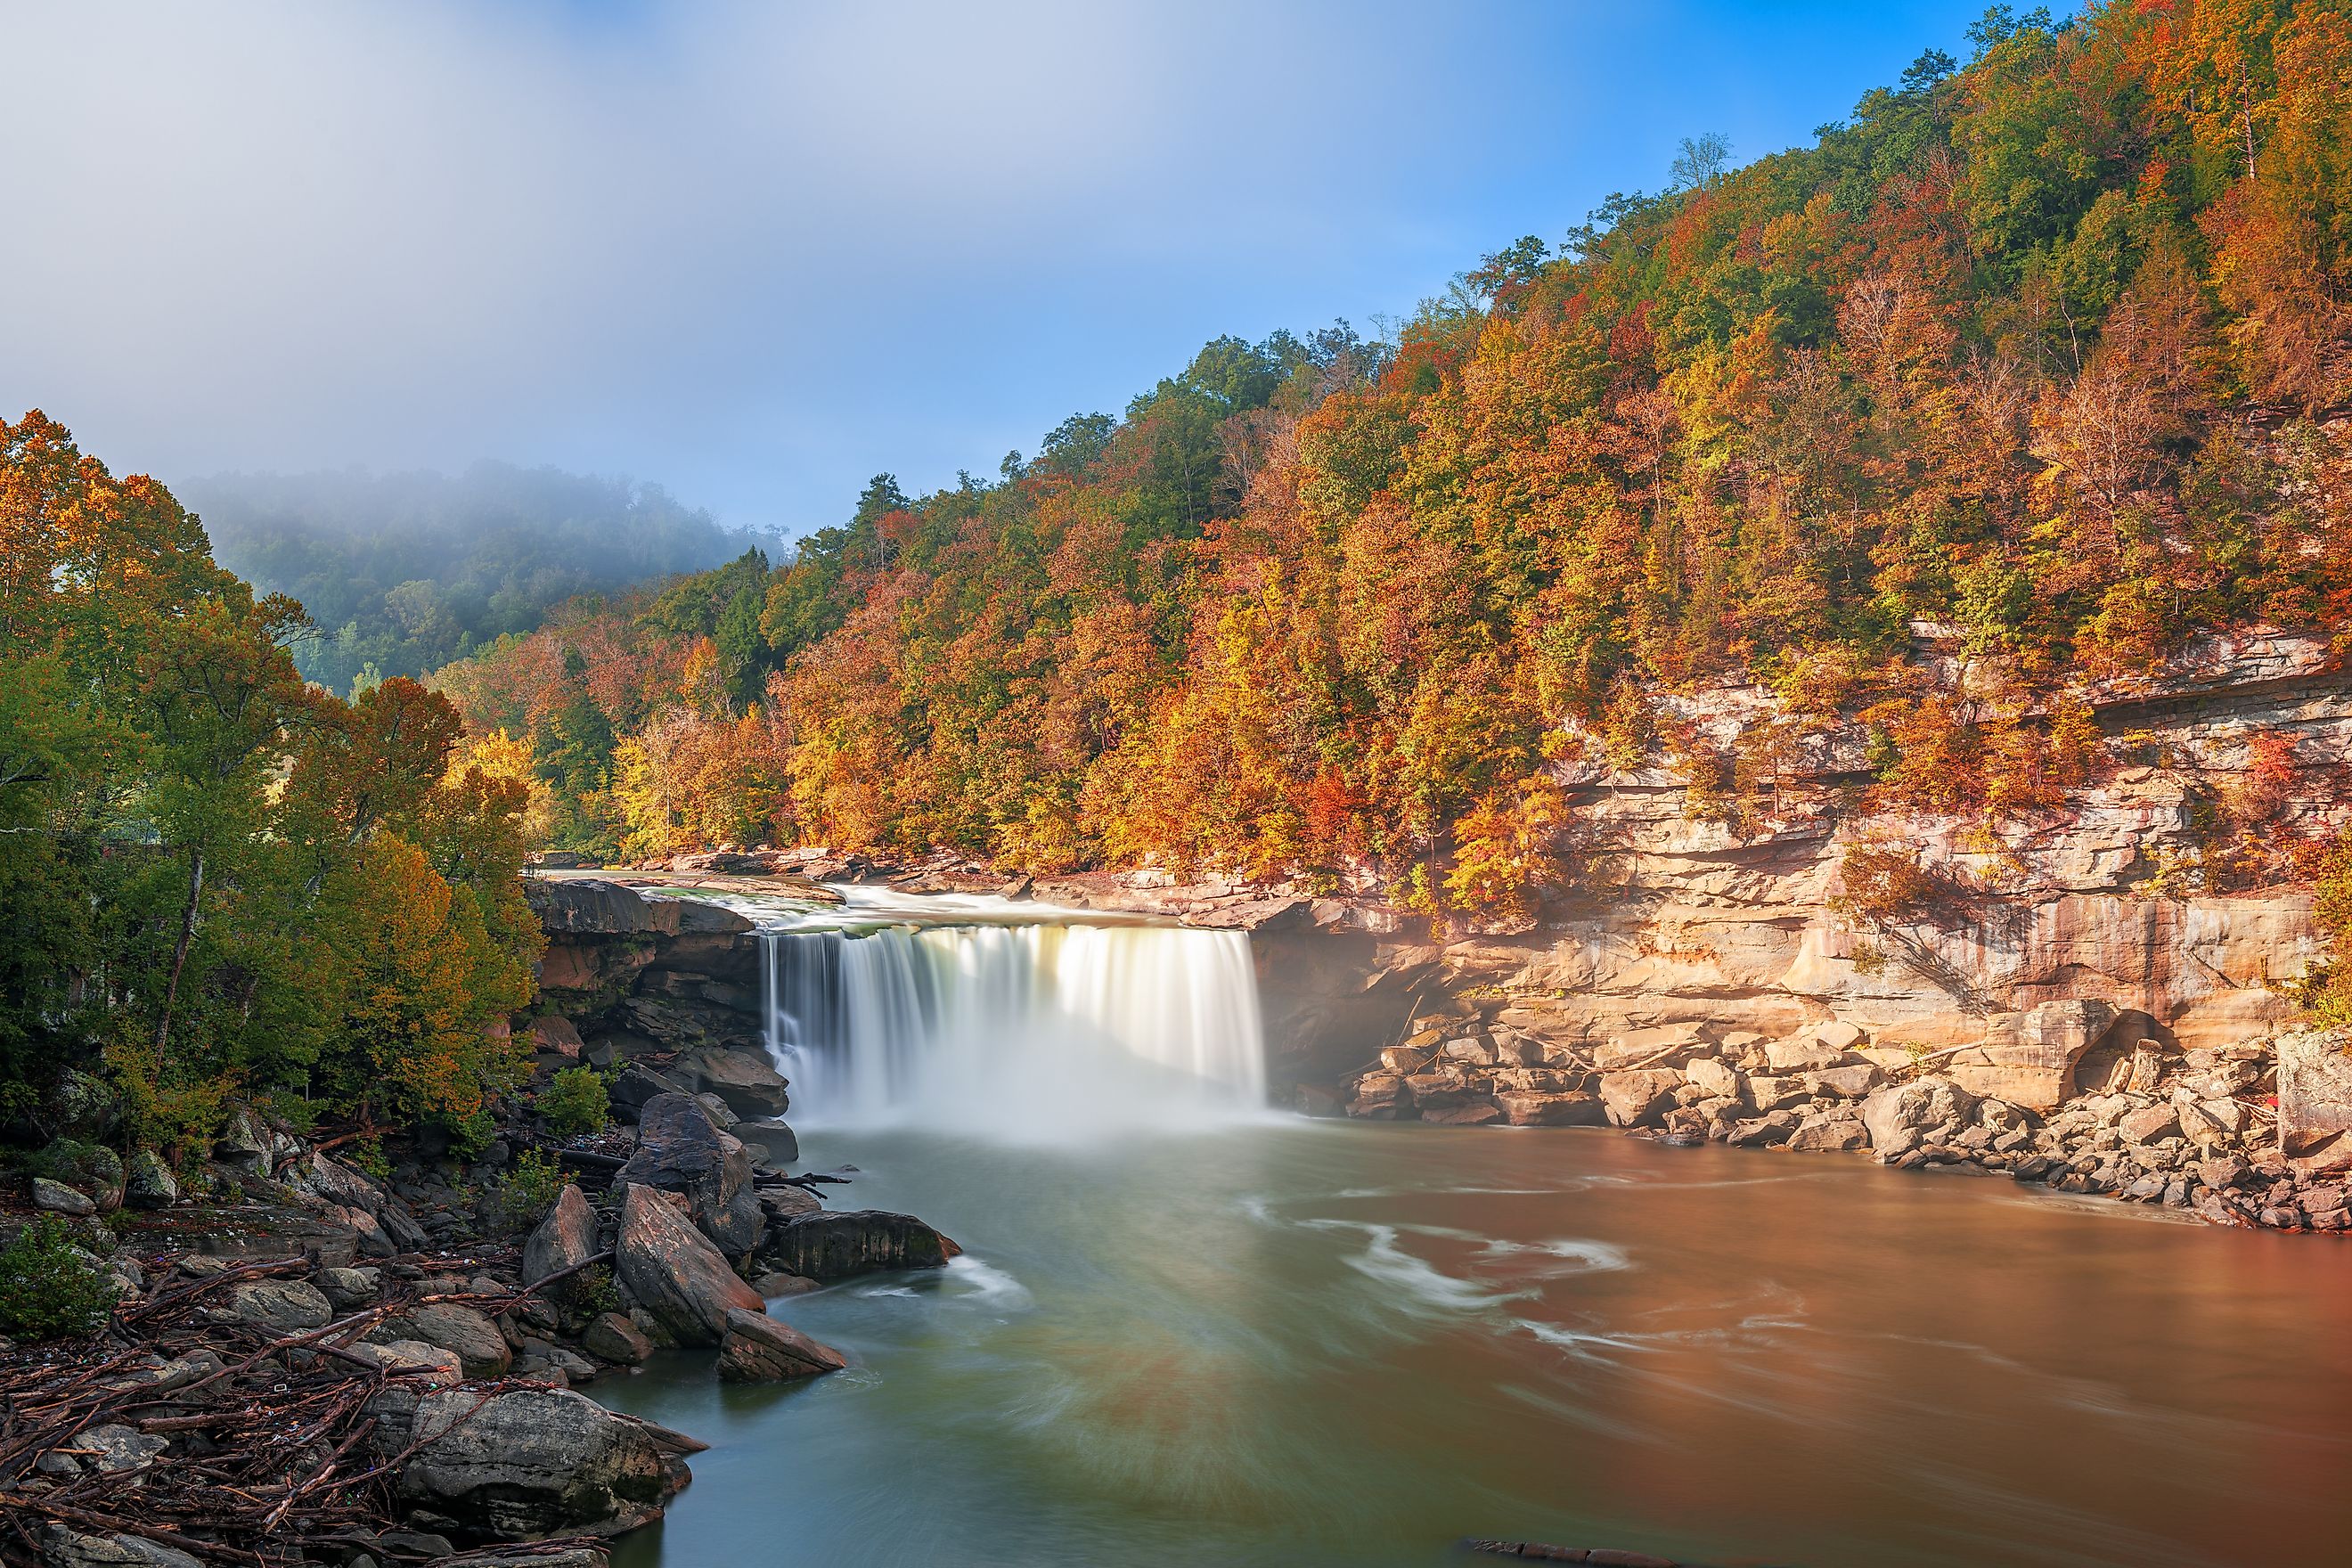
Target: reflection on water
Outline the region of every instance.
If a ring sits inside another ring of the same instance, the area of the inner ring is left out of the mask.
[[[2352,1247],[2208,1229],[2033,1200],[2001,1182],[1893,1174],[1858,1162],[1715,1149],[1670,1150],[1610,1135],[1297,1122],[1067,1150],[955,1143],[907,1132],[824,1136],[810,1159],[861,1166],[856,1203],[921,1213],[971,1249],[942,1274],[866,1279],[778,1304],[778,1313],[850,1353],[853,1371],[794,1388],[721,1388],[701,1357],[597,1385],[598,1395],[712,1441],[667,1522],[623,1544],[623,1568],[744,1564],[1432,1564],[1473,1535],[1643,1549],[1699,1563],[1807,1565],[2330,1563],[2352,1559]]]

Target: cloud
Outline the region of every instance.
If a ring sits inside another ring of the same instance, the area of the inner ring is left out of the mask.
[[[1552,234],[1583,209],[1560,204],[1558,164],[1618,156],[1637,174],[1697,123],[1678,107],[1652,129],[1629,124],[1608,75],[1634,39],[1608,10],[1528,5],[1013,5],[245,4],[16,7],[0,133],[14,156],[0,265],[0,404],[45,406],[116,467],[172,474],[361,463],[454,468],[486,456],[655,478],[737,522],[801,526],[825,520],[879,467],[935,485],[1082,407],[1115,407],[1209,335],[1398,309],[1542,213]]]

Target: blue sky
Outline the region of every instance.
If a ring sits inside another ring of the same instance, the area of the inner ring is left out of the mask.
[[[1523,233],[1554,241],[1612,190],[1659,187],[1681,137],[1721,130],[1740,161],[1800,142],[1932,45],[1959,55],[1979,4],[961,4],[143,5],[99,4],[21,10],[9,24],[20,86],[0,97],[0,138],[15,151],[10,237],[0,248],[0,405],[45,407],[116,468],[184,477],[228,468],[462,467],[485,457],[651,479],[735,524],[793,532],[842,519],[867,475],[888,468],[917,491],[982,473],[1072,412],[1118,409],[1214,335],[1402,317],[1453,274]]]

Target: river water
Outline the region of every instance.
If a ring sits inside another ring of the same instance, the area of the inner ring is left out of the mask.
[[[1873,1568],[1935,1564],[2328,1564],[2352,1563],[2352,1246],[2168,1223],[2122,1206],[2032,1196],[2001,1181],[1890,1173],[1854,1158],[1658,1145],[1606,1132],[1349,1124],[1267,1118],[1185,1132],[1135,1131],[1073,1143],[982,1142],[919,1128],[810,1131],[808,1163],[861,1168],[833,1205],[916,1212],[970,1249],[946,1272],[864,1279],[775,1304],[775,1313],[846,1352],[852,1370],[793,1387],[722,1387],[701,1354],[596,1384],[597,1396],[710,1440],[666,1522],[623,1542],[622,1568],[895,1564],[1458,1565],[1465,1536],[1645,1550],[1695,1563]]]

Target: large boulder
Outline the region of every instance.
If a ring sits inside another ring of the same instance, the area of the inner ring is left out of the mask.
[[[263,1279],[240,1283],[231,1287],[223,1316],[281,1336],[326,1327],[333,1317],[332,1307],[323,1293],[308,1281]]]
[[[519,1540],[557,1534],[615,1534],[656,1519],[684,1475],[655,1435],[641,1424],[607,1412],[582,1394],[560,1389],[520,1389],[489,1397],[455,1388],[428,1394],[416,1405],[407,1436],[419,1447],[400,1470],[399,1489],[408,1498],[451,1521],[466,1534],[498,1540]]]
[[[139,1149],[132,1153],[126,1164],[125,1202],[131,1208],[147,1210],[164,1208],[177,1201],[179,1194],[178,1184],[169,1165],[153,1150]]]
[[[608,1089],[608,1101],[616,1110],[625,1114],[636,1114],[654,1099],[667,1093],[692,1097],[693,1089],[687,1080],[636,1062],[630,1062],[614,1076]]]
[[[690,1082],[694,1089],[717,1093],[740,1117],[759,1118],[779,1116],[790,1106],[787,1082],[764,1055],[706,1045],[682,1054],[674,1063],[669,1076]]]
[[[744,1144],[756,1163],[780,1170],[799,1160],[799,1147],[794,1131],[782,1121],[772,1118],[756,1118],[740,1121],[730,1130]]]
[[[743,1254],[757,1245],[763,1222],[751,1182],[752,1162],[744,1143],[715,1125],[708,1110],[690,1095],[664,1093],[648,1101],[640,1115],[637,1149],[613,1178],[615,1189],[643,1184],[684,1194],[696,1225],[730,1254]]]
[[[2344,1031],[2315,1029],[2289,1032],[2277,1038],[2277,1128],[2280,1150],[2300,1175],[2319,1177],[2352,1169],[2352,1041]]]
[[[548,935],[614,936],[646,933],[677,934],[679,911],[674,900],[645,899],[630,887],[599,879],[532,879],[523,881],[524,897]]]
[[[848,1211],[809,1215],[784,1219],[771,1227],[765,1251],[785,1270],[812,1279],[834,1280],[869,1271],[941,1268],[962,1251],[956,1243],[914,1216],[879,1211]]]
[[[1965,1117],[1977,1106],[1979,1097],[1948,1079],[1931,1075],[1878,1089],[1863,1101],[1859,1111],[1873,1149],[1883,1158],[1894,1158],[1921,1144],[1929,1131]]]
[[[625,1190],[615,1268],[628,1296],[679,1343],[716,1345],[723,1339],[729,1310],[762,1310],[763,1299],[730,1268],[724,1255],[656,1189],[640,1184]]]
[[[719,1374],[724,1380],[756,1382],[785,1381],[840,1370],[848,1363],[837,1352],[796,1329],[760,1313],[737,1310],[729,1313],[719,1358]]]
[[[1600,1125],[1605,1119],[1601,1101],[1593,1094],[1580,1091],[1549,1092],[1530,1090],[1498,1092],[1494,1099],[1510,1126],[1580,1126]]]
[[[412,1340],[455,1353],[467,1379],[503,1375],[512,1364],[512,1352],[496,1323],[486,1314],[460,1303],[442,1302],[419,1305],[386,1321],[382,1331],[387,1341]]]
[[[599,1227],[596,1214],[576,1184],[565,1184],[545,1216],[527,1238],[520,1261],[523,1282],[530,1285],[583,1264],[599,1251]]]
[[[1640,1125],[1653,1119],[1671,1103],[1675,1090],[1684,1080],[1682,1073],[1669,1069],[1656,1068],[1604,1072],[1600,1079],[1599,1094],[1609,1121],[1620,1127]]]

